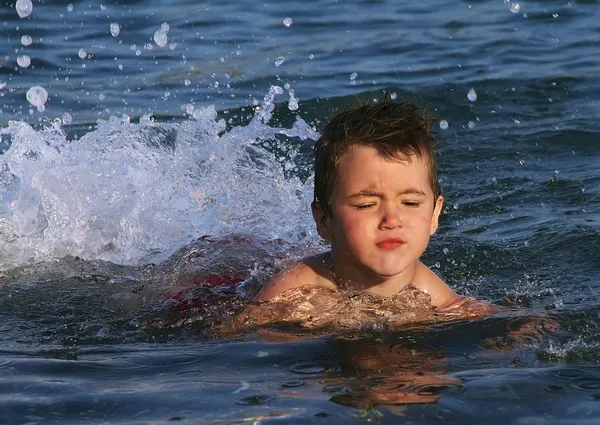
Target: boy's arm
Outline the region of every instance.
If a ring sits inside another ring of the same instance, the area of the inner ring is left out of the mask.
[[[314,272],[305,264],[303,263],[286,270],[280,274],[270,279],[256,296],[253,300],[264,301],[269,300],[278,295],[286,291],[286,290],[315,283]]]

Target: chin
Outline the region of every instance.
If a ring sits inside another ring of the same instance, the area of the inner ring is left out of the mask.
[[[404,271],[402,270],[383,270],[379,271],[375,271],[375,274],[379,277],[387,280],[388,279],[392,278],[402,273]]]
[[[381,266],[371,268],[372,272],[378,276],[384,278],[390,278],[400,274],[406,271],[409,265],[400,263],[401,262],[395,262],[394,264],[380,265]]]

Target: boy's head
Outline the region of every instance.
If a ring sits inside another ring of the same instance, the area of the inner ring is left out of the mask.
[[[409,161],[413,158],[421,159],[427,165],[429,178],[435,201],[442,194],[438,181],[436,160],[434,151],[437,141],[432,130],[433,118],[424,114],[419,107],[409,102],[398,103],[391,101],[387,95],[377,103],[362,103],[345,110],[333,117],[323,130],[322,135],[315,146],[315,175],[314,202],[318,204],[327,216],[332,216],[330,199],[336,184],[336,174],[344,154],[354,147],[374,147],[382,157],[388,160]]]
[[[319,235],[331,243],[331,253],[336,272],[344,274],[344,279],[356,282],[361,279],[372,282],[411,272],[427,246],[431,235],[436,232],[443,201],[438,184],[434,148],[436,141],[431,130],[433,119],[422,115],[420,109],[411,103],[393,103],[387,97],[377,103],[358,105],[338,114],[329,122],[316,146],[315,197],[312,210]]]

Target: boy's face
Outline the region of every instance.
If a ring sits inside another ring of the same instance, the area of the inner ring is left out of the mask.
[[[427,163],[414,155],[409,161],[388,160],[382,157],[374,147],[354,147],[344,154],[336,174],[336,183],[331,199],[332,218],[325,216],[319,206],[312,208],[319,234],[331,243],[336,270],[343,271],[347,277],[356,275],[366,277],[371,276],[377,280],[386,279],[411,270],[427,247],[430,237],[437,229],[439,216],[444,201],[440,196],[434,205],[434,194],[430,183]]]

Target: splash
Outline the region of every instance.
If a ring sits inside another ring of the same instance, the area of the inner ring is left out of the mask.
[[[299,244],[314,238],[309,209],[312,182],[284,174],[286,167],[273,152],[261,147],[261,143],[268,140],[299,144],[317,137],[317,133],[298,116],[291,129],[268,126],[275,106],[275,96],[284,92],[280,87],[272,87],[248,125],[229,128],[213,107],[197,109],[196,119],[174,124],[154,122],[148,115],[135,124],[126,116],[98,122],[98,127],[77,140],[69,140],[59,126],[36,130],[24,122],[11,122],[7,128],[0,129],[3,141],[10,146],[0,158],[0,270],[71,255],[91,260],[104,260],[119,264],[136,265],[161,261],[186,244],[204,235],[221,236],[231,234],[249,235],[263,240],[280,239]]]

